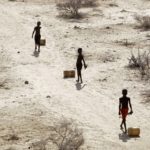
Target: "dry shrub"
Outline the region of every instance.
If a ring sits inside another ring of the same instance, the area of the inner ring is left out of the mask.
[[[132,51],[131,54],[131,58],[129,60],[129,67],[134,68],[138,68],[138,71],[139,69],[141,76],[142,74],[142,78],[145,76],[148,80],[150,77],[150,54],[149,56],[150,52],[146,52],[146,51],[141,54],[139,50],[138,49],[138,53],[136,57],[133,53]]]
[[[68,16],[72,18],[78,18],[80,17],[79,10],[81,8],[81,4],[82,0],[56,0],[56,2],[57,8],[60,14],[60,16]]]
[[[46,150],[53,147],[54,149],[61,150],[79,150],[82,145],[84,144],[84,140],[82,131],[81,130],[77,128],[76,124],[71,120],[67,121],[69,120],[63,119],[65,120],[56,123],[52,126],[50,126],[50,134],[47,138],[39,140],[39,141],[32,142],[28,148],[28,149],[37,150]]]
[[[64,120],[59,123],[59,124],[54,127],[52,127],[52,131],[51,134],[49,138],[53,144],[55,144],[57,146],[58,150],[79,150],[80,147],[84,144],[84,140],[82,131],[79,129],[78,129],[76,125],[73,121]]]
[[[144,29],[145,30],[149,30],[150,28],[150,16],[140,16],[136,15],[135,18],[137,21],[139,25],[139,27]]]
[[[93,7],[98,5],[98,0],[56,0],[55,3],[56,1],[56,5],[59,12],[59,15],[65,17],[76,18],[80,18],[81,16],[80,12],[79,14],[79,9],[82,7]]]

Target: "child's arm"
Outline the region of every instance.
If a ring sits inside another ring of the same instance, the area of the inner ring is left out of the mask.
[[[121,111],[121,103],[119,98],[119,114],[118,112],[119,116],[121,114],[120,109]]]
[[[84,56],[82,56],[83,64],[84,62],[84,67],[87,68],[87,66],[84,59]]]
[[[32,34],[32,39],[35,32],[35,27]]]
[[[130,111],[131,109],[130,113],[132,114],[133,113],[132,106],[130,99],[129,100],[129,101]]]

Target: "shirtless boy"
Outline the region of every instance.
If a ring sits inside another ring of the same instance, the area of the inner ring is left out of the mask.
[[[126,118],[128,114],[129,108],[128,106],[130,106],[130,114],[132,114],[133,113],[132,108],[131,102],[129,97],[127,97],[127,90],[126,89],[122,90],[122,92],[123,96],[119,99],[119,115],[122,115],[122,121],[120,127],[122,131],[123,129],[123,124],[124,126],[125,131],[123,132],[127,133],[126,122]]]

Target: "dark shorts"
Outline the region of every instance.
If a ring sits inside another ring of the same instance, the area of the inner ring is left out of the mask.
[[[35,35],[35,44],[40,45],[41,35]]]
[[[125,120],[128,114],[128,108],[123,108],[120,110],[121,112],[123,120],[124,118]]]
[[[81,71],[82,69],[82,64],[77,64],[76,66],[78,71]]]

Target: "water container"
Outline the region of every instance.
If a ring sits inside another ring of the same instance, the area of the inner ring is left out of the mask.
[[[75,71],[73,70],[67,70],[69,71],[64,71],[64,78],[75,78]]]
[[[40,41],[40,45],[43,46],[47,45],[46,44],[46,40],[45,39],[41,39]]]
[[[128,128],[128,135],[132,137],[139,137],[140,135],[140,128]]]

